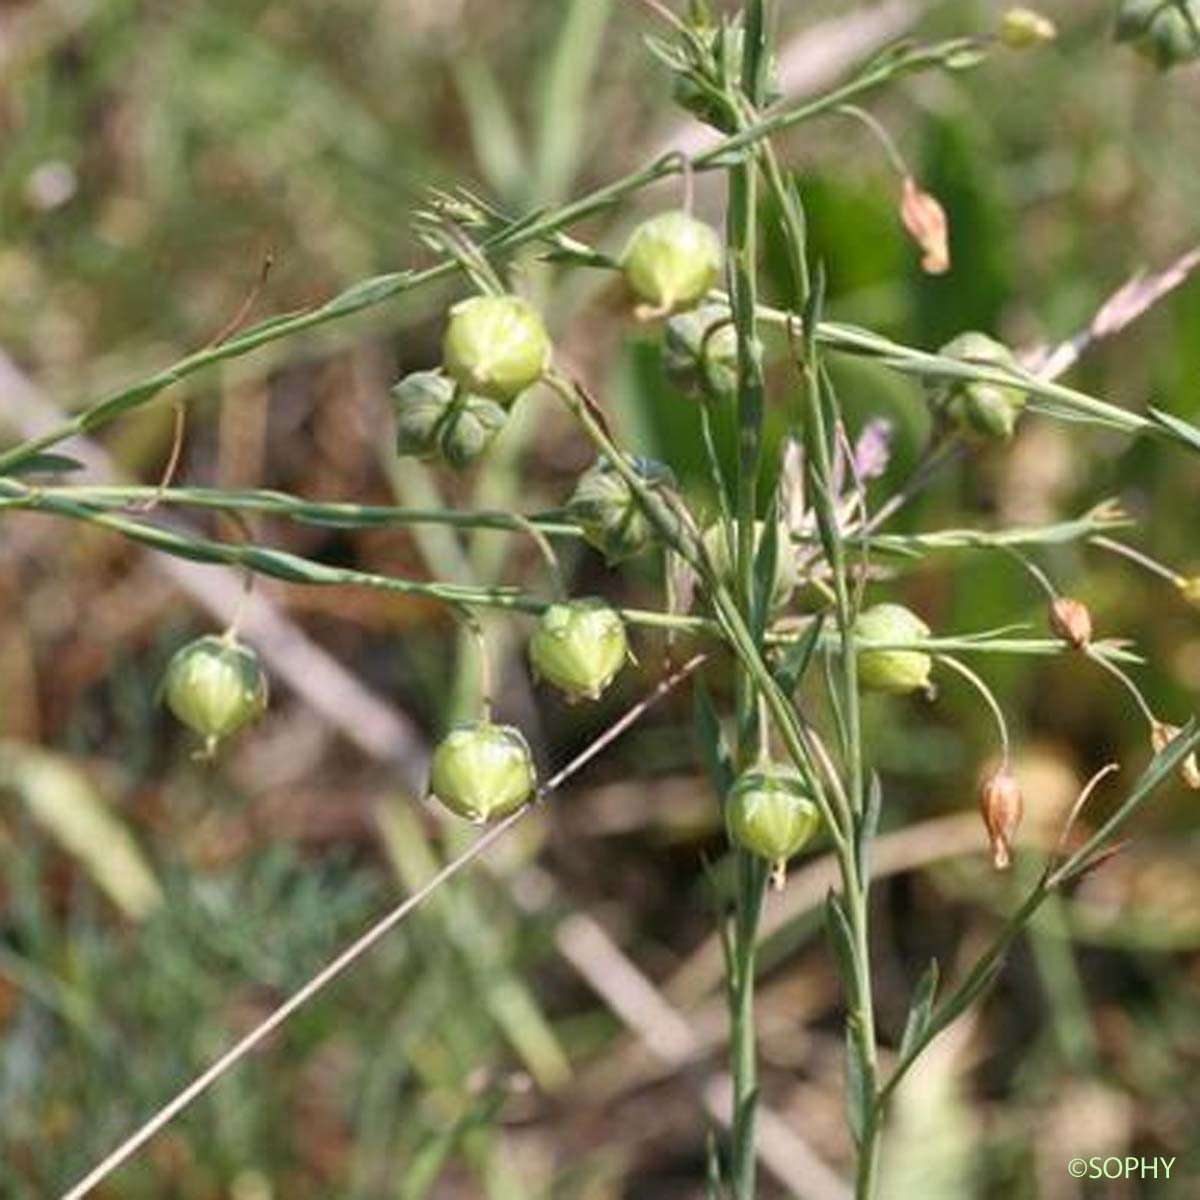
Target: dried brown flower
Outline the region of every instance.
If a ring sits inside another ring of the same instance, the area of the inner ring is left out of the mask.
[[[1007,767],[1002,767],[983,781],[980,790],[980,808],[991,847],[994,867],[998,870],[1005,870],[1011,865],[1013,840],[1022,819],[1024,807],[1022,794],[1016,778]]]
[[[1093,630],[1090,610],[1080,601],[1065,597],[1059,597],[1052,603],[1050,613],[1050,624],[1054,631],[1076,649],[1085,649],[1091,641]]]
[[[921,189],[912,176],[904,176],[899,213],[904,226],[923,252],[921,266],[926,273],[937,275],[946,273],[951,265],[948,222],[945,210],[935,197]]]

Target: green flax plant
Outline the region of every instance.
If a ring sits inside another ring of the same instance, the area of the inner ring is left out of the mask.
[[[706,1176],[710,1199],[752,1200],[758,1194],[756,1120],[760,1097],[755,991],[760,919],[786,863],[816,835],[832,849],[839,882],[826,901],[826,930],[845,999],[846,1112],[856,1152],[854,1193],[862,1200],[878,1195],[881,1139],[892,1094],[934,1038],[981,997],[1031,918],[1046,901],[1104,862],[1155,789],[1178,768],[1193,782],[1198,729],[1159,722],[1127,673],[1140,659],[1126,642],[1094,637],[1086,609],[1057,591],[1030,556],[1043,547],[1102,539],[1130,522],[1114,503],[1042,528],[889,533],[880,528],[940,463],[989,435],[1002,443],[1028,413],[1200,452],[1200,430],[1155,408],[1142,415],[1024,368],[1008,353],[923,350],[825,318],[822,247],[809,244],[803,194],[781,160],[775,135],[868,101],[880,89],[919,72],[971,70],[1005,45],[1002,33],[891,47],[828,92],[797,104],[778,99],[774,82],[776,4],[747,0],[735,19],[718,19],[700,2],[684,17],[657,1],[646,6],[663,24],[648,46],[671,73],[681,107],[718,130],[718,141],[692,157],[671,153],[571,201],[557,202],[565,183],[550,148],[539,174],[547,205],[514,219],[498,204],[463,191],[436,194],[419,217],[422,235],[440,254],[434,265],[366,279],[320,306],[243,328],[83,410],[44,434],[0,451],[0,511],[36,511],[88,525],[168,554],[307,586],[359,586],[439,601],[464,622],[464,641],[487,639],[480,612],[537,618],[533,666],[574,700],[599,694],[624,662],[626,625],[660,632],[691,655],[568,767],[539,785],[522,732],[493,721],[485,644],[476,717],[451,730],[435,752],[431,791],[453,813],[493,824],[477,841],[379,921],[153,1117],[68,1194],[82,1197],[443,884],[479,857],[638,717],[652,699],[694,677],[696,722],[730,837],[731,870],[711,880],[726,965],[732,1099],[727,1142],[712,1147]],[[871,960],[871,851],[884,802],[861,717],[865,689],[898,695],[929,689],[933,672],[951,672],[978,689],[996,722],[1003,762],[981,787],[982,829],[999,867],[1010,861],[1022,800],[1010,770],[1005,714],[964,656],[1083,655],[1132,690],[1150,724],[1155,756],[1110,815],[1086,834],[1079,819],[1094,789],[1083,792],[1034,885],[963,978],[944,983],[934,962],[916,986],[900,1045],[884,1047],[877,1026]],[[280,492],[175,486],[99,487],[62,482],[73,465],[62,444],[151,404],[176,383],[214,365],[462,275],[471,294],[449,312],[444,366],[397,390],[402,452],[476,469],[514,404],[562,404],[598,458],[559,511],[532,512],[314,502]],[[666,340],[681,344],[704,423],[715,517],[617,436],[598,397],[555,358],[536,307],[512,294],[513,260],[532,253],[569,269],[623,273],[643,321],[667,323]],[[458,580],[420,580],[337,566],[253,541],[202,538],[172,523],[170,513],[192,509],[355,529],[449,527],[452,532],[500,531],[536,544],[552,581],[544,592]],[[1049,635],[1008,628],[936,635],[914,614],[892,603],[866,605],[867,584],[933,553],[1014,554],[1050,594]],[[872,513],[868,454],[851,443],[830,362],[846,355],[926,382],[935,419],[932,446],[914,478]],[[682,206],[640,226],[620,259],[582,240],[574,228],[663,180],[722,174],[729,201],[723,238]],[[587,539],[613,564],[643,552],[660,554],[668,581],[661,608],[617,608],[560,594],[556,539]],[[216,654],[183,708],[210,748],[261,708],[261,687],[247,700]],[[906,221],[928,254],[942,217],[935,201],[912,186]],[[784,249],[786,288],[773,307],[763,302],[763,258],[768,235]],[[702,672],[723,660],[736,674],[732,721],[724,721]],[[765,430],[773,409],[787,429],[785,462],[776,463]],[[722,421],[735,430],[733,456],[720,455],[713,430]],[[822,699],[820,710],[799,698],[806,680]],[[221,645],[237,645],[236,622]]]

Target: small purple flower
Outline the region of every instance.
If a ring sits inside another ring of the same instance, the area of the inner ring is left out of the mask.
[[[892,430],[892,422],[884,418],[877,418],[868,422],[861,432],[854,449],[854,464],[856,476],[863,482],[878,478],[885,472],[890,461]]]

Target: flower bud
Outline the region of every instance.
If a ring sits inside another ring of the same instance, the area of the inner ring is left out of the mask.
[[[481,823],[506,816],[520,808],[530,799],[536,785],[536,774],[528,744],[517,728],[484,721],[462,724],[453,729],[436,748],[432,760],[429,790],[451,813],[473,822]]]
[[[1115,36],[1117,41],[1131,43],[1138,52],[1149,58],[1162,70],[1200,58],[1200,0],[1122,0],[1118,12]]]
[[[1006,441],[1012,437],[1018,419],[1026,403],[1026,393],[1018,387],[975,380],[949,380],[939,385],[934,394],[934,403],[943,410],[961,431]],[[939,352],[942,356],[980,365],[1014,369],[1019,365],[1007,347],[982,333],[965,332],[946,344]]]
[[[1151,733],[1151,743],[1156,754],[1161,754],[1181,731],[1179,727],[1161,722],[1154,722]],[[1186,786],[1191,790],[1200,790],[1200,763],[1195,752],[1188,754],[1180,765],[1180,774]]]
[[[819,810],[799,775],[790,768],[779,764],[763,763],[742,773],[727,794],[725,809],[729,833],[734,843],[779,867],[801,850],[810,839],[820,823]]]
[[[710,226],[681,210],[662,213],[645,221],[634,230],[622,257],[624,276],[631,290],[650,307],[647,315],[657,316],[697,305],[720,278],[723,256],[720,238]]]
[[[586,540],[605,555],[607,562],[611,565],[637,554],[647,548],[653,538],[654,529],[639,500],[612,462],[602,458],[582,476],[566,505],[566,512],[580,528]],[[667,467],[651,459],[628,456],[627,461],[649,487],[674,486],[674,477]]]
[[[507,405],[541,378],[550,365],[552,348],[544,323],[535,309],[520,297],[509,296],[475,296],[452,307],[443,345],[444,368],[466,391]]]
[[[260,717],[267,707],[268,689],[266,677],[253,650],[229,636],[208,635],[189,643],[176,652],[167,666],[164,682],[164,693],[167,705],[179,720],[204,738],[206,752],[212,753],[220,739],[238,731]]]
[[[629,650],[624,624],[615,610],[602,600],[593,598],[553,604],[543,613],[529,646],[531,666],[536,676],[549,682],[564,692],[571,703],[581,698],[598,699],[628,658]]]
[[[787,528],[780,522],[777,537],[777,553],[770,599],[770,612],[775,613],[787,606],[799,581],[799,574],[795,555]],[[736,537],[736,531],[728,530],[720,523],[709,526],[702,536],[706,552],[719,579],[729,588],[736,588],[736,579],[730,543],[731,537]],[[754,544],[756,556],[766,528],[765,521],[755,521]]]
[[[710,390],[720,396],[731,395],[736,389],[738,377],[738,357],[737,336],[727,308],[719,305],[704,305],[699,308],[672,316],[667,323],[664,338],[665,368],[668,376],[677,387],[688,392]]]
[[[499,404],[479,396],[461,396],[449,409],[439,437],[439,449],[445,464],[456,470],[463,470],[470,466],[484,454],[507,421],[507,412]]]
[[[1025,7],[1015,7],[1008,10],[1003,14],[998,31],[999,40],[1008,48],[1020,50],[1034,47],[1054,41],[1057,36],[1057,30],[1053,22],[1039,11]]]
[[[454,384],[438,372],[424,371],[409,374],[392,387],[390,392],[396,423],[396,453],[402,457],[432,458],[438,454],[438,431],[453,398],[455,389]]]
[[[1080,601],[1065,597],[1058,597],[1052,602],[1050,610],[1050,624],[1056,634],[1076,649],[1085,649],[1092,639],[1093,627],[1089,609]]]
[[[917,650],[899,649],[860,649],[857,656],[857,672],[860,685],[864,688],[892,694],[904,694],[919,690],[930,691],[930,675],[933,663],[929,654]],[[900,643],[925,640],[930,634],[930,628],[911,611],[897,604],[881,603],[863,611],[855,623],[854,632],[857,639],[873,642]]]
[[[998,870],[1005,870],[1011,865],[1013,841],[1023,815],[1023,797],[1017,780],[1007,767],[1002,767],[983,781],[979,796],[981,812],[991,847],[994,867]]]
[[[451,380],[438,372],[416,372],[403,379],[390,390],[396,421],[396,445],[398,455],[429,459],[440,458],[456,470],[464,469],[478,459],[487,449],[508,418],[504,408],[489,399],[460,392]]]

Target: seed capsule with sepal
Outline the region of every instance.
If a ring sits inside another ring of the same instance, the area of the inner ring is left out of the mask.
[[[509,405],[543,376],[551,364],[552,346],[541,316],[528,302],[516,296],[475,296],[452,307],[443,345],[443,361],[446,372],[469,393]]]
[[[639,498],[612,462],[603,457],[580,478],[566,505],[566,512],[579,527],[585,539],[603,554],[610,566],[638,554],[652,543],[655,530]],[[649,488],[674,487],[674,474],[664,465],[654,460],[628,455],[626,461]]]
[[[535,675],[563,691],[569,701],[599,698],[629,657],[629,647],[624,624],[617,612],[602,599],[588,598],[553,604],[542,614],[529,646],[530,662]]]
[[[911,649],[860,649],[857,656],[858,679],[863,688],[893,694],[905,694],[917,691],[929,691],[932,666],[932,657],[923,651]],[[927,624],[905,607],[892,603],[881,603],[865,610],[859,616],[853,629],[857,639],[887,643],[920,641],[929,637],[930,630]]]
[[[205,739],[205,753],[213,754],[220,740],[237,732],[259,718],[268,705],[268,683],[255,651],[228,635],[207,635],[184,646],[174,654],[167,667],[164,682],[164,694],[167,705],[180,721]]]
[[[722,242],[713,228],[682,210],[663,212],[643,222],[632,234],[621,260],[625,278],[630,288],[648,306],[644,316],[658,316],[696,306],[720,279],[723,257]]]
[[[429,791],[452,813],[476,824],[503,818],[529,802],[536,786],[536,773],[528,743],[517,728],[484,720],[464,724],[452,729],[436,748],[432,759]]]
[[[725,812],[730,836],[735,843],[780,869],[808,843],[820,824],[820,811],[799,774],[788,766],[768,762],[759,764],[742,773],[734,783],[726,797]]]

